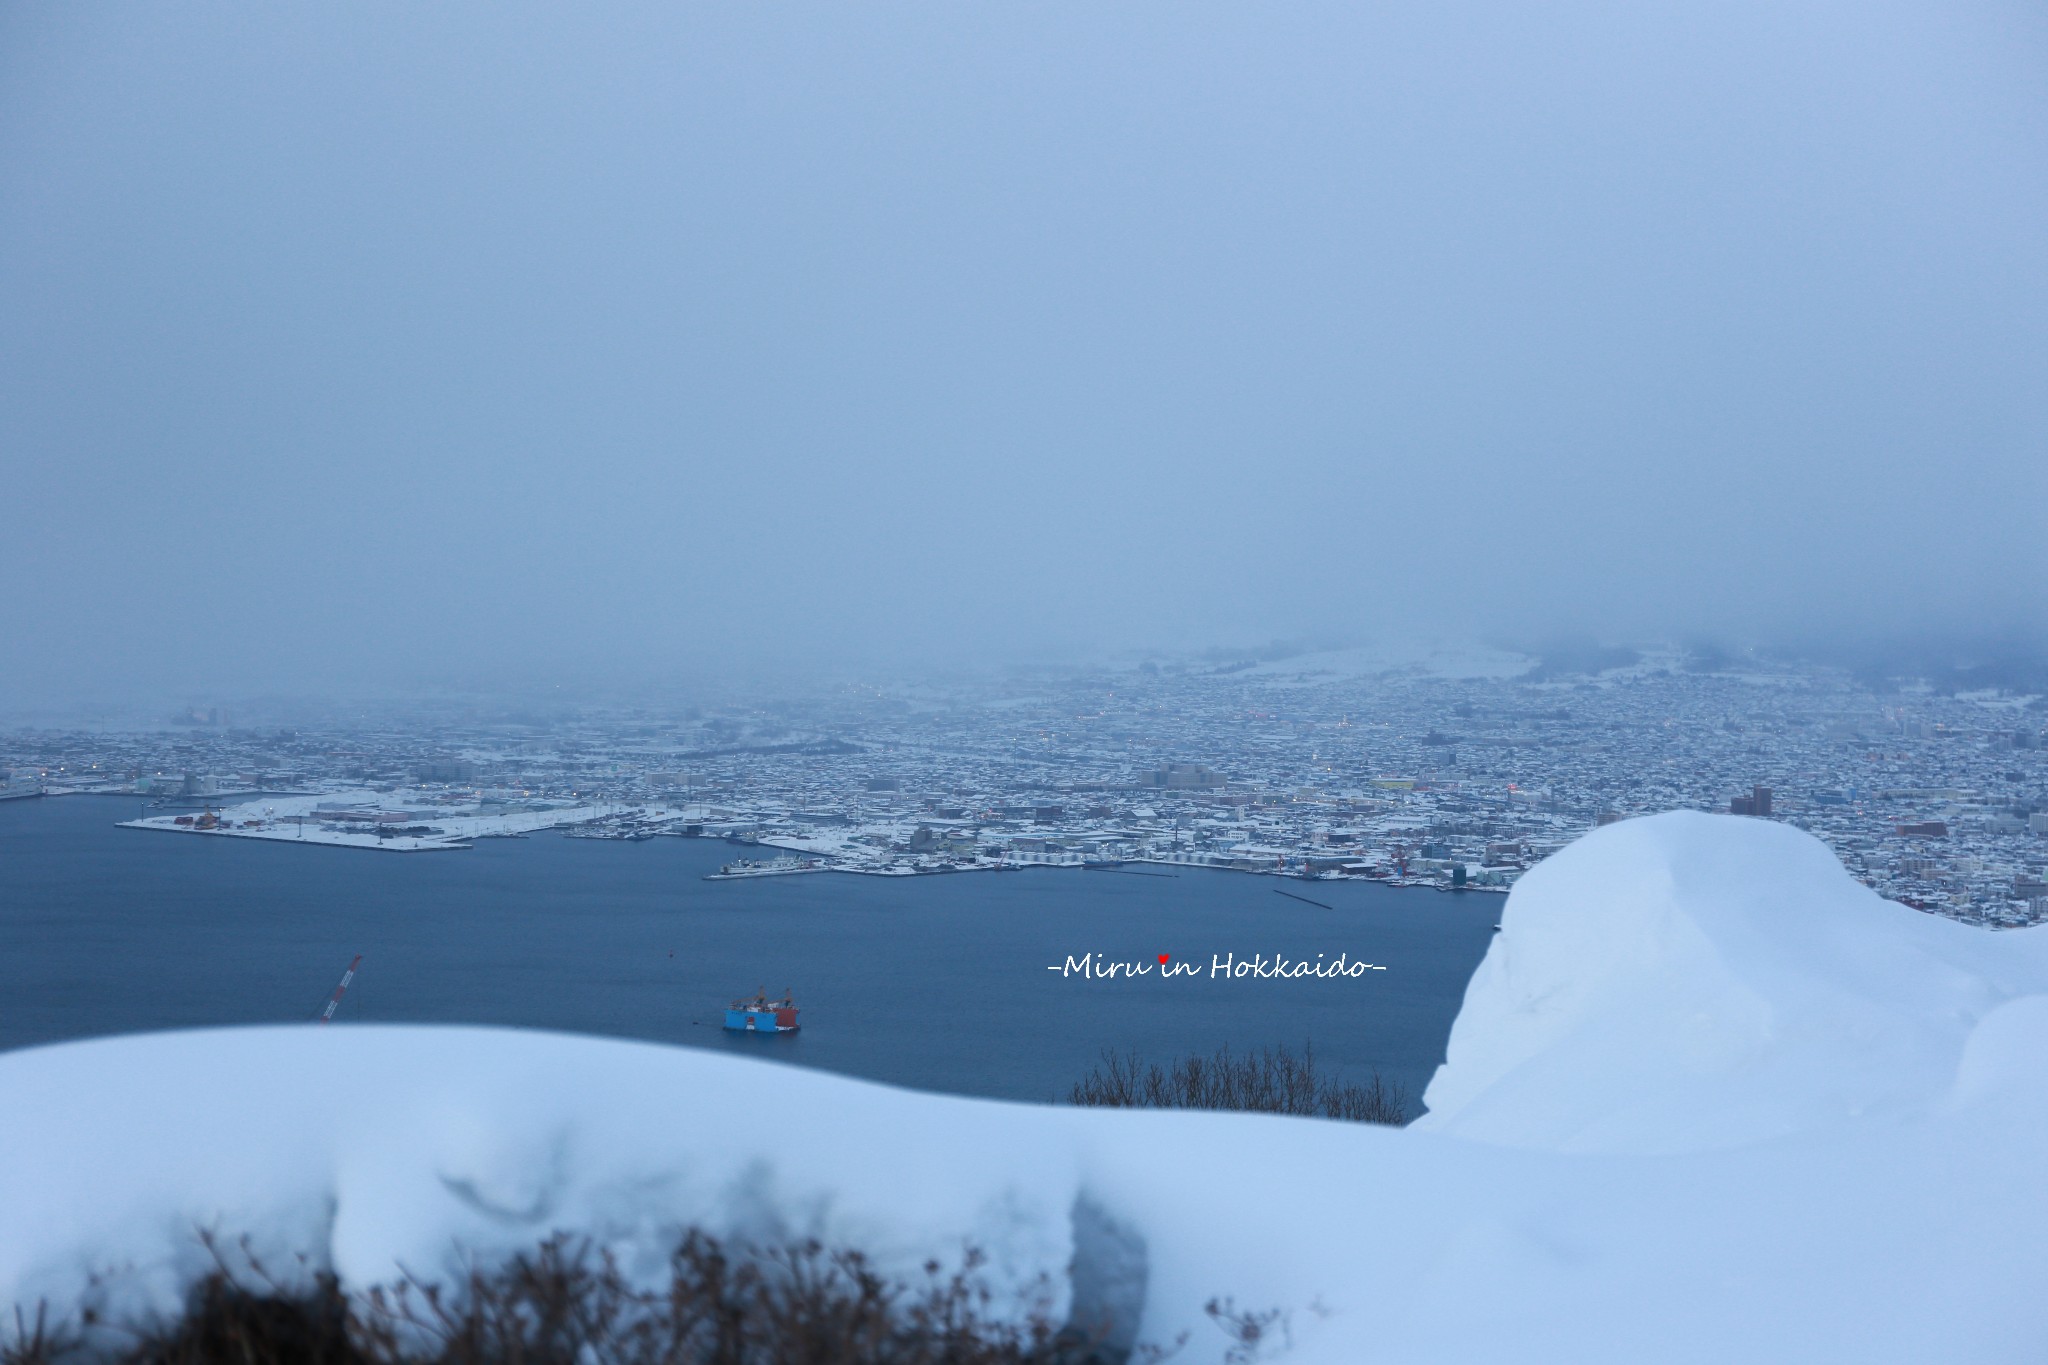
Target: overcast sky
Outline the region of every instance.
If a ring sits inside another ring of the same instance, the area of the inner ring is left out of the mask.
[[[1765,636],[2038,627],[2048,592],[2048,44],[2039,6],[1971,0],[1661,4],[476,4],[208,5],[6,5],[0,28],[0,701],[105,693],[402,688],[490,678],[623,681],[737,663],[1038,657],[1318,636]]]

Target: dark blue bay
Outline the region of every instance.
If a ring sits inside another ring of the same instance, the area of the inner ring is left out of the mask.
[[[1377,1069],[1419,1098],[1502,906],[1501,898],[1186,870],[1172,877],[1058,869],[893,879],[833,874],[718,882],[701,879],[739,851],[719,842],[664,838],[634,844],[539,835],[450,853],[392,854],[116,829],[139,808],[123,798],[72,797],[0,803],[0,1048],[136,1030],[311,1019],[353,953],[366,958],[340,1022],[468,1022],[568,1030],[717,1048],[925,1089],[1029,1100],[1058,1098],[1109,1047],[1163,1060],[1189,1050],[1312,1042],[1321,1061],[1354,1078]],[[1208,977],[1214,956],[1360,957],[1387,967],[1358,979],[1262,981]],[[759,987],[795,989],[806,1027],[793,1037],[728,1036],[717,1026],[723,1002]],[[1086,953],[1148,963],[1165,952],[1202,967],[1194,979],[1082,980],[1046,970]],[[1327,910],[1275,893],[1280,888],[1328,903]]]

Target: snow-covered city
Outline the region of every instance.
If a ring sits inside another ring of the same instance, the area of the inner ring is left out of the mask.
[[[590,838],[721,837],[738,842],[727,876],[837,871],[901,875],[1050,864],[1095,867],[1151,862],[1503,892],[1530,866],[1598,824],[1669,809],[1724,811],[1789,822],[1822,838],[1860,881],[1914,908],[1996,928],[2048,919],[2048,716],[2038,695],[2003,688],[1939,689],[1918,678],[1868,679],[1813,665],[1618,648],[1569,669],[1503,650],[1467,649],[1388,654],[1356,650],[1227,663],[1172,661],[928,684],[857,686],[751,705],[593,709],[538,715],[395,711],[349,724],[262,726],[206,707],[150,731],[15,731],[0,740],[9,793],[121,792],[137,796],[134,828],[397,851],[445,850],[554,827]]]

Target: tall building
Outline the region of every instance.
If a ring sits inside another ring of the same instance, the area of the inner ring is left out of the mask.
[[[1187,764],[1172,764],[1145,774],[1141,785],[1176,790],[1203,790],[1220,788],[1225,785],[1225,778],[1205,765]]]
[[[1772,812],[1772,789],[1759,785],[1753,787],[1751,795],[1734,797],[1730,800],[1729,810],[1731,814],[1762,817],[1769,817]]]

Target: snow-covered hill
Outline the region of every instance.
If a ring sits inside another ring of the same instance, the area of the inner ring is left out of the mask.
[[[1407,1131],[1256,1116],[1075,1111],[923,1095],[692,1050],[475,1028],[272,1028],[161,1035],[41,1048],[0,1057],[0,1299],[166,1306],[202,1263],[194,1228],[247,1234],[274,1265],[302,1252],[358,1285],[446,1267],[457,1254],[526,1248],[555,1228],[580,1228],[647,1259],[682,1222],[747,1236],[810,1235],[861,1245],[898,1271],[974,1240],[1010,1280],[1048,1273],[1155,1342],[1190,1333],[1181,1361],[1215,1360],[1225,1344],[1200,1310],[1212,1294],[1289,1310],[1293,1361],[2002,1361],[2048,1353],[2048,1307],[2039,1292],[2048,1183],[2035,1151],[2048,1124],[2048,937],[1976,932],[1875,898],[1796,829],[1732,817],[1673,815],[1612,825],[1554,857],[1518,885],[1427,1097],[1434,1111]]]

